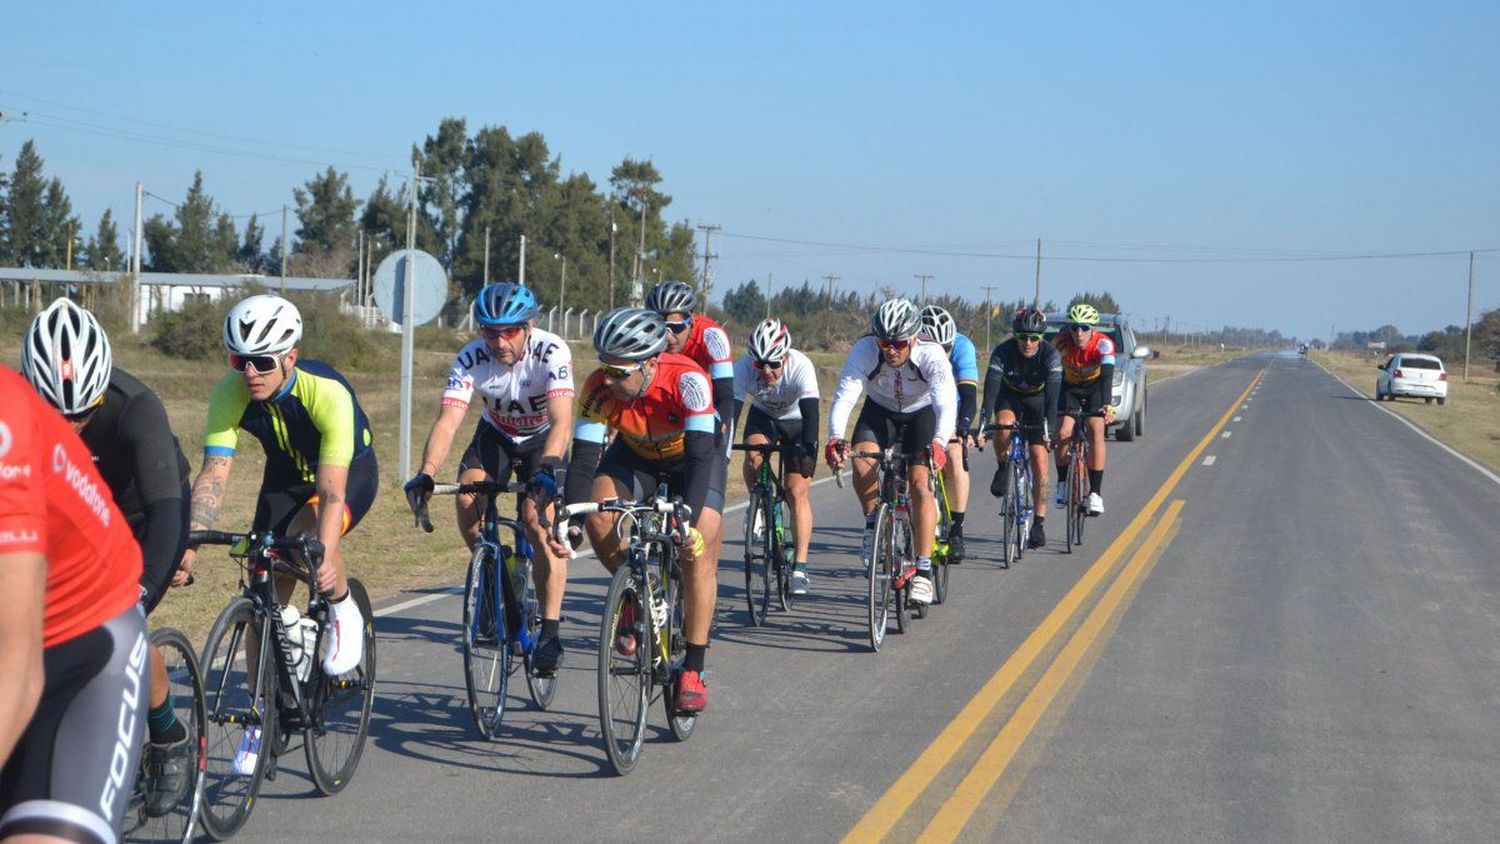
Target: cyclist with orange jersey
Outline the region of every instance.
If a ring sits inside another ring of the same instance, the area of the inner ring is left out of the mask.
[[[565,486],[566,503],[638,499],[637,478],[651,478],[648,495],[658,483],[665,483],[670,493],[681,496],[693,515],[688,544],[683,549],[685,663],[678,684],[677,710],[699,712],[707,706],[707,691],[702,677],[717,594],[717,561],[712,544],[720,529],[727,464],[716,449],[716,424],[707,373],[689,358],[666,352],[668,331],[659,314],[649,309],[621,308],[604,316],[592,338],[601,364],[584,383]],[[620,514],[598,513],[587,517],[585,527],[595,553],[612,573],[622,562],[623,546],[614,529]],[[633,653],[638,644],[633,629],[634,619],[622,618],[614,647],[625,654]],[[553,553],[568,554],[569,548],[553,539]],[[617,434],[606,447],[611,429]]]
[[[0,839],[35,835],[31,840],[114,841],[120,835],[146,730],[147,637],[140,603],[141,554],[128,524],[94,465],[91,453],[66,420],[10,368],[0,367],[0,486],[0,767]]]
[[[1104,417],[1090,416],[1085,419],[1090,445],[1088,473],[1090,492],[1086,505],[1089,515],[1103,515],[1102,480],[1106,461],[1105,428],[1114,418],[1114,408],[1109,404],[1115,361],[1114,343],[1107,335],[1095,330],[1099,317],[1098,309],[1086,303],[1077,303],[1068,310],[1066,325],[1053,341],[1060,355],[1063,368],[1063,387],[1060,399],[1058,434],[1054,442],[1057,467],[1057,504],[1066,504],[1067,444],[1073,433],[1073,413],[1080,411],[1104,411]]]

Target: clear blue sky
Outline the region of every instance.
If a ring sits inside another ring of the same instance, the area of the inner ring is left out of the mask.
[[[916,289],[913,273],[933,273],[931,290],[1014,298],[1032,290],[1032,263],[998,256],[1029,254],[1040,236],[1047,255],[1076,258],[1218,258],[1218,262],[1045,261],[1043,295],[1063,299],[1080,289],[1108,289],[1140,323],[1171,315],[1176,325],[1254,325],[1305,337],[1389,323],[1413,333],[1463,321],[1467,257],[1229,263],[1221,259],[1500,248],[1500,4],[1477,2],[1181,2],[904,4],[575,4],[159,3],[142,12],[117,3],[24,3],[9,7],[0,62],[0,111],[33,119],[0,124],[0,167],[9,170],[23,140],[35,137],[50,174],[62,177],[87,228],[110,206],[128,230],[134,182],[178,200],[200,167],[211,195],[231,214],[278,209],[323,162],[345,169],[364,198],[383,169],[407,170],[408,151],[448,115],[543,134],[564,168],[603,181],[625,155],[654,159],[674,200],[667,217],[722,224],[716,289],[773,274],[777,286],[836,273],[845,287]],[[1475,310],[1500,306],[1500,251],[1481,257]],[[821,246],[751,240],[733,234],[843,245]]]

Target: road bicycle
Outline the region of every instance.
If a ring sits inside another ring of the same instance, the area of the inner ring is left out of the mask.
[[[911,501],[908,486],[908,465],[922,457],[921,452],[904,453],[889,447],[883,450],[850,452],[849,457],[877,459],[881,473],[872,551],[867,566],[867,616],[869,640],[872,650],[879,652],[893,614],[897,632],[905,634],[910,616],[922,617],[926,609],[910,600],[910,581],[917,573],[911,514]],[[835,472],[837,485],[843,487],[842,472]]]
[[[216,840],[225,840],[246,824],[264,779],[274,779],[280,759],[288,751],[292,733],[301,732],[311,780],[320,794],[331,795],[345,788],[357,767],[367,735],[376,679],[376,644],[374,618],[366,590],[357,578],[348,578],[349,599],[356,601],[364,619],[362,661],[352,670],[336,677],[325,674],[319,656],[332,611],[315,586],[323,555],[323,544],[310,536],[280,537],[266,531],[243,533],[192,531],[189,546],[224,545],[240,563],[242,594],[233,597],[212,626],[200,659],[204,675],[207,751],[202,818],[205,831]],[[288,576],[308,586],[309,597],[304,613],[278,600],[275,579]]]
[[[1015,423],[986,425],[984,429],[986,434],[998,432],[1004,434],[1003,440],[996,440],[996,449],[1007,455],[1004,465],[1005,479],[1004,491],[1000,500],[1000,516],[1002,524],[1002,560],[1005,567],[1021,559],[1025,551],[1035,515],[1034,486],[1034,473],[1028,448],[1022,429],[1043,429],[1040,425],[1023,426]]]
[[[203,683],[196,654],[185,634],[175,628],[163,627],[152,630],[149,635],[150,644],[160,654],[165,666],[169,694],[176,718],[186,731],[193,760],[185,790],[181,794],[165,796],[156,793],[159,785],[148,763],[148,752],[143,752],[133,791],[127,807],[123,831],[126,841],[170,841],[189,842],[195,837],[198,820],[207,752]]]
[[[1080,409],[1067,415],[1073,418],[1072,433],[1064,451],[1069,455],[1068,469],[1064,479],[1067,493],[1065,502],[1066,532],[1066,552],[1072,553],[1073,548],[1082,544],[1088,515],[1087,502],[1091,491],[1088,479],[1088,464],[1091,454],[1091,448],[1084,420],[1093,417],[1104,417],[1104,411],[1084,411]]]
[[[937,513],[932,561],[933,605],[945,603],[949,593],[950,538],[952,530],[952,516],[944,472],[934,469],[929,471],[928,486],[933,495]],[[917,617],[925,617],[925,609],[918,606]],[[965,471],[967,471],[967,452],[965,448],[964,452]],[[960,442],[956,439],[949,442]]]
[[[749,491],[749,501],[745,519],[744,553],[746,597],[751,625],[758,627],[764,625],[774,593],[782,610],[789,611],[795,602],[790,588],[796,548],[788,536],[787,495],[781,479],[785,469],[786,445],[766,444],[733,444],[733,450],[762,454],[757,480]],[[770,457],[773,452],[778,456],[778,466],[773,470]]]
[[[509,677],[522,666],[531,699],[541,711],[548,709],[556,692],[557,675],[537,673],[532,664],[542,621],[532,577],[534,549],[521,522],[499,515],[497,500],[502,494],[524,492],[526,484],[489,481],[435,485],[430,495],[476,495],[484,498],[485,510],[479,542],[475,545],[467,571],[464,599],[462,648],[468,701],[477,729],[486,740],[496,739],[506,709]],[[429,495],[417,500],[416,523],[429,533],[434,529],[428,514]],[[513,546],[501,545],[500,530],[510,530]],[[505,576],[499,576],[502,563]]]
[[[559,500],[555,528],[559,541],[568,541],[568,525],[571,518],[600,513],[620,513],[613,530],[625,546],[623,563],[614,571],[601,614],[597,670],[600,724],[607,756],[617,774],[630,774],[640,757],[650,705],[659,696],[663,701],[670,733],[677,741],[686,741],[695,729],[697,714],[676,709],[677,686],[686,652],[682,596],[683,578],[678,549],[687,542],[691,512],[679,497],[668,498],[667,486],[661,483],[654,496],[632,503],[613,500],[563,505]]]

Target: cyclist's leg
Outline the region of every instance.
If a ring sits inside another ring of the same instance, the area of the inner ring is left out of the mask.
[[[378,486],[378,469],[373,450],[351,463],[348,469],[345,498],[342,505],[343,535],[347,533],[360,522],[373,503]],[[292,536],[299,535],[317,536],[319,524],[318,515],[320,507],[318,496],[314,493],[308,497],[283,528],[272,527],[279,533]],[[347,565],[340,546],[325,551],[322,565],[332,566],[335,580],[332,596],[337,604],[341,596],[347,596]],[[295,583],[287,581],[284,595],[278,583],[278,594],[284,602],[289,596]]]
[[[763,445],[775,441],[777,430],[776,421],[755,406],[748,408],[744,431],[744,442],[749,445]],[[746,489],[753,487],[757,480],[763,454],[746,451],[743,466],[743,475]]]
[[[532,547],[533,577],[539,607],[547,633],[556,634],[550,623],[560,622],[567,579],[567,560],[553,555],[540,522],[537,502],[529,496],[521,495],[518,507],[518,518],[524,526]],[[529,480],[538,469],[546,443],[546,436],[536,436],[511,452],[515,461],[517,480]]]
[[[816,468],[816,459],[799,460],[796,456],[796,447],[801,438],[801,421],[783,422],[780,441],[784,451],[782,483],[786,491],[792,517],[792,531],[794,538],[795,562],[798,567],[804,567],[808,560],[810,541],[814,523],[813,510],[810,499],[811,478]]]
[[[852,450],[856,452],[869,452],[882,450],[890,445],[894,438],[895,430],[891,418],[893,414],[867,397],[853,429]],[[877,503],[879,481],[879,464],[876,459],[852,457],[850,461],[853,487],[867,521],[867,527],[873,520]]]
[[[138,767],[146,721],[144,686],[148,651],[143,614],[134,606],[93,630],[46,649],[43,654],[45,684],[37,710],[0,772],[0,839],[37,836],[26,840],[117,841]]]
[[[617,441],[607,448],[599,463],[593,482],[590,501],[600,502],[613,498],[623,501],[635,500],[636,482],[635,475],[640,463],[622,442]],[[612,573],[620,564],[623,541],[615,535],[615,525],[621,516],[616,513],[596,513],[586,517],[585,530],[598,559]]]
[[[1009,471],[1010,447],[1009,441],[1010,431],[1002,429],[996,432],[992,441],[997,463],[997,469],[991,481],[990,489],[992,496],[998,498],[1004,495],[1006,475]],[[1017,417],[1003,392],[998,400],[999,407],[996,412],[996,422],[1000,425],[1013,425],[1017,423]]]
[[[480,482],[494,478],[500,479],[502,472],[508,475],[511,456],[493,427],[481,420],[477,425],[475,432],[460,461],[457,482],[461,484]],[[484,503],[480,496],[469,494],[455,496],[456,520],[461,535],[471,553],[478,541],[484,514]]]
[[[930,459],[928,448],[935,433],[935,413],[930,406],[910,415],[904,430],[901,445],[901,450],[922,454],[920,458],[909,465],[908,474],[913,513],[913,529],[915,533],[915,550],[919,560],[930,560],[934,548],[937,516],[937,509],[933,491],[929,485]]]

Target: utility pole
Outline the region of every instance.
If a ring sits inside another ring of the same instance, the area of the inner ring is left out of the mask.
[[[554,254],[554,258],[561,261],[560,289],[559,294],[559,302],[558,309],[563,313],[564,325],[563,325],[565,337],[567,322],[565,303],[567,257],[559,252]]]
[[[289,260],[290,247],[288,239],[288,207],[283,203],[282,212],[282,236],[281,240],[282,250],[280,265],[280,293],[284,296],[286,292],[287,267]],[[403,476],[409,474],[403,471]]]
[[[766,303],[766,317],[770,319],[771,313],[771,296],[770,292],[773,286],[774,274],[768,272],[767,277],[767,293],[765,297]]]
[[[618,229],[614,215],[614,204],[611,202],[610,217],[609,260],[608,273],[608,298],[610,311],[614,311],[615,301],[616,240]]]
[[[1472,331],[1472,309],[1474,286],[1475,253],[1470,250],[1469,257],[1468,292],[1465,326],[1465,347],[1463,377],[1464,383],[1469,383],[1469,369]]]
[[[487,225],[485,228],[484,247],[483,284],[485,286],[489,285],[490,273],[490,257],[491,235],[491,227]]]
[[[826,340],[831,340],[831,315],[834,309],[833,294],[834,285],[841,280],[839,275],[828,274],[822,277],[828,284],[828,306],[825,312],[825,328]]]
[[[140,327],[139,298],[141,294],[141,278],[143,232],[142,215],[143,187],[141,182],[137,180],[135,194],[135,212],[132,254],[130,270],[133,276],[130,296],[131,318],[131,333],[139,333]]]
[[[986,348],[993,349],[991,338],[991,322],[993,314],[992,294],[999,286],[980,286],[986,293],[986,307],[985,311],[986,317]]]
[[[722,230],[722,226],[714,224],[701,224],[696,227],[705,234],[705,240],[703,256],[703,270],[701,284],[703,302],[705,308],[712,292],[713,280],[710,261],[718,257],[716,253],[711,252],[711,239],[714,232]]]
[[[927,284],[930,279],[935,277],[931,274],[914,274],[913,277],[919,280],[921,287],[921,295],[919,300],[919,304],[926,304],[927,300]]]
[[[518,284],[525,287],[525,276],[526,264],[525,260],[526,244],[526,237],[523,233],[520,237],[520,248],[518,262]]]
[[[414,158],[407,237],[407,253],[400,268],[402,283],[402,342],[400,420],[398,443],[400,454],[400,477],[411,478],[411,430],[413,362],[415,323],[413,317],[415,264],[415,234],[417,210],[417,189],[420,183],[420,161]],[[283,273],[287,249],[283,240]]]
[[[1040,309],[1040,278],[1041,266],[1042,244],[1041,238],[1037,238],[1037,245],[1035,271],[1035,287],[1033,307]]]
[[[640,295],[644,295],[644,263],[645,259],[644,246],[646,227],[647,201],[642,195],[639,229],[639,243],[636,258],[636,269],[634,273],[635,284],[639,287]],[[637,293],[632,291],[632,305],[636,305]]]

